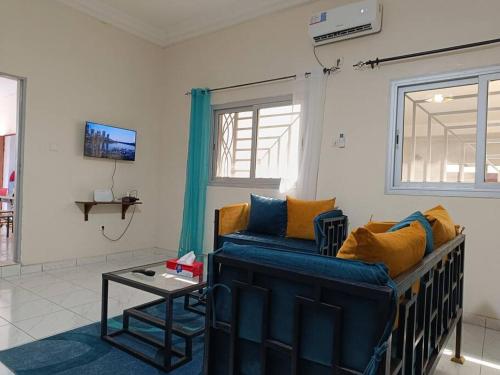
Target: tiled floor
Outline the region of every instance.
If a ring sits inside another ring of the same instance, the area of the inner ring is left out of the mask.
[[[0,350],[16,346],[95,322],[100,321],[100,307],[101,273],[161,261],[171,256],[164,254],[158,254],[151,250],[137,256],[117,257],[107,262],[84,265],[76,267],[0,279]],[[436,373],[440,375],[446,374],[461,375],[500,375],[500,332],[477,326],[465,324],[464,328],[463,341],[463,353],[467,359],[465,365],[461,366],[450,362],[453,337],[450,342],[439,364]],[[111,283],[109,308],[110,316],[120,314],[125,308],[149,301],[155,296]],[[12,373],[0,364],[0,375],[9,375]]]
[[[441,375],[445,374],[462,375],[500,375],[500,331],[497,331],[473,325],[464,324],[463,328],[462,353],[466,360],[463,366],[454,363],[450,361],[452,355],[455,341],[454,335],[449,341],[444,353],[437,367],[436,374]]]

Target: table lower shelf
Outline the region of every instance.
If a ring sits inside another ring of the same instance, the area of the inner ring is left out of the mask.
[[[160,304],[169,304],[167,300],[163,298],[131,308],[125,310],[123,314],[123,325],[122,329],[101,336],[101,338],[116,347],[136,357],[165,372],[169,372],[191,361],[193,354],[193,339],[203,334],[205,329],[204,323],[199,329],[192,330],[187,329],[181,325],[175,324],[172,314],[169,319],[163,319],[159,317],[148,314],[145,310]],[[137,320],[159,329],[163,332],[164,340],[159,340],[149,335],[136,330],[131,329],[130,324],[131,318]],[[148,345],[157,349],[160,356],[152,357],[124,342],[118,338],[123,335],[127,335]],[[180,337],[184,343],[184,350],[174,347],[172,340],[172,336]],[[190,299],[187,294],[185,299]]]

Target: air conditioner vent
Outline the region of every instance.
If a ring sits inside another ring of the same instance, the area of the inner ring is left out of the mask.
[[[337,31],[322,35],[314,37],[314,40],[317,44],[326,40],[331,40],[362,32],[372,30],[372,23],[368,24]]]

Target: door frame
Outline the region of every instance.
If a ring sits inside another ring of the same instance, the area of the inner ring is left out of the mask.
[[[17,158],[16,177],[15,200],[15,206],[16,212],[14,220],[15,251],[13,260],[17,263],[21,263],[22,225],[22,219],[23,195],[24,159],[25,133],[26,111],[26,98],[27,78],[6,73],[0,72],[0,77],[16,80],[18,82],[17,87],[17,116]]]

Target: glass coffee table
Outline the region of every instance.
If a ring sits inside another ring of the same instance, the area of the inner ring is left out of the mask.
[[[204,323],[199,325],[200,315],[204,315],[203,302],[199,297],[206,284],[202,278],[189,278],[170,274],[166,272],[165,262],[152,264],[102,274],[101,338],[116,347],[164,371],[168,372],[183,365],[192,360],[192,339],[204,333]],[[108,290],[110,281],[153,294],[161,297],[156,300],[124,310],[122,327],[109,333],[108,320]],[[181,323],[175,321],[175,308],[179,306],[184,310],[197,317],[198,326],[188,326],[184,318]],[[181,339],[184,343],[184,350],[174,347],[172,341],[174,336]],[[142,274],[131,272],[140,269],[145,269],[155,271],[155,276],[146,276]],[[131,324],[131,320],[150,328],[138,329]],[[180,298],[185,298],[181,304],[175,300]],[[195,302],[191,303],[193,297]]]

